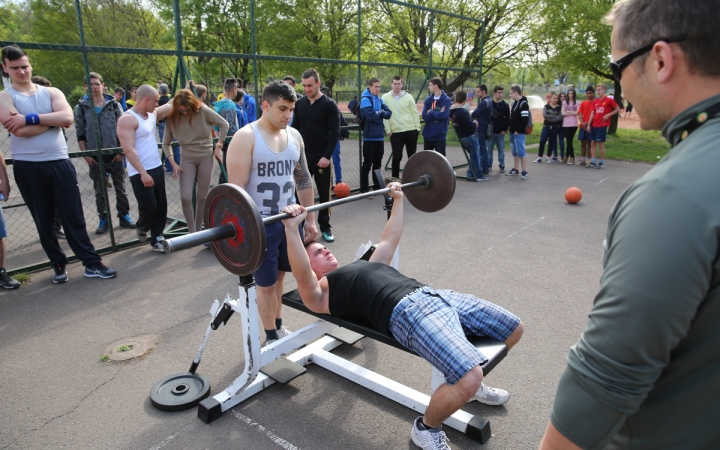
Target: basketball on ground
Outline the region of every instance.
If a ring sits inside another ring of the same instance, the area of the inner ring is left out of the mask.
[[[571,187],[566,190],[565,195],[565,199],[566,199],[568,203],[575,204],[579,202],[582,198],[582,192],[579,188],[575,187]]]
[[[350,189],[348,185],[345,183],[341,182],[336,185],[334,189],[334,193],[337,198],[343,198],[347,197],[350,193]]]

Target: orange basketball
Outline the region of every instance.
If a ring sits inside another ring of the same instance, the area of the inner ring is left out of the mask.
[[[347,197],[350,193],[350,189],[348,185],[345,183],[341,182],[336,185],[334,189],[334,193],[337,198],[343,198]]]
[[[566,190],[565,195],[565,199],[566,199],[568,203],[575,204],[579,202],[582,198],[582,192],[579,188],[575,187],[571,187]]]

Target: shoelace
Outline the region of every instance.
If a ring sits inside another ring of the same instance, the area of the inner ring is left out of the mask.
[[[432,439],[433,437],[433,442],[437,449],[442,450],[452,450],[446,442],[450,442],[446,435],[444,431],[442,431],[435,433],[431,433]]]

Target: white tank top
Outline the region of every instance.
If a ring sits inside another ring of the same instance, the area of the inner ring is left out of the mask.
[[[162,163],[160,157],[160,153],[155,135],[156,129],[156,117],[154,113],[148,113],[148,119],[144,118],[129,108],[127,112],[132,114],[138,121],[139,125],[135,133],[135,149],[139,156],[142,166],[146,171],[159,167]],[[131,164],[127,164],[128,176],[136,175],[139,173]]]
[[[255,137],[251,171],[246,190],[255,202],[262,217],[278,214],[282,208],[295,203],[295,183],[293,173],[298,162],[300,154],[298,144],[289,128],[284,129],[288,137],[288,145],[282,152],[276,153],[265,142],[255,121],[252,126]]]
[[[10,134],[10,147],[12,159],[20,161],[38,162],[68,159],[68,147],[60,127],[54,127],[41,134],[31,137],[20,137]],[[52,102],[49,91],[43,86],[37,85],[37,92],[27,97],[9,86],[6,90],[12,97],[15,107],[19,113],[25,115],[33,113],[38,114],[53,113]]]

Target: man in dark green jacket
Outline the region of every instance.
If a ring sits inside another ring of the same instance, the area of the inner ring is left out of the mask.
[[[642,129],[660,129],[673,148],[651,171],[630,186],[622,195],[611,212],[604,250],[604,271],[587,327],[567,357],[568,365],[560,381],[548,428],[540,449],[602,448],[645,449],[708,449],[720,446],[720,381],[720,185],[720,61],[712,55],[720,46],[717,24],[720,19],[719,1],[693,2],[678,0],[623,0],[615,4],[607,20],[614,26],[612,38],[613,71],[626,97],[637,109]]]

